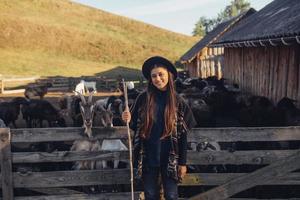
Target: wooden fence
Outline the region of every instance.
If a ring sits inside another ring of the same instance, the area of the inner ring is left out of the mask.
[[[300,127],[287,127],[285,128],[219,128],[193,129],[188,137],[189,142],[193,144],[213,144],[217,142],[221,148],[214,151],[197,150],[188,152],[188,158],[189,172],[180,185],[179,192],[183,198],[216,200],[221,199],[258,199],[245,191],[256,186],[281,185],[292,188],[300,184],[300,174],[294,170],[300,169],[300,152],[297,147],[293,149],[267,148],[269,142],[287,142],[300,141]],[[83,139],[83,128],[38,128],[36,129],[0,129],[1,180],[2,198],[6,200],[17,199],[30,199],[34,200],[41,199],[49,200],[60,199],[130,199],[130,174],[128,169],[94,170],[74,171],[70,170],[37,172],[31,171],[24,173],[12,171],[14,165],[29,163],[33,164],[40,163],[56,163],[71,162],[81,160],[110,160],[115,159],[128,160],[128,151],[112,152],[83,152],[55,151],[51,153],[43,152],[12,152],[11,147],[22,143],[55,142],[63,141],[72,144],[73,140]],[[87,195],[75,189],[74,187],[91,185],[126,185],[128,190],[115,193],[103,193]],[[126,130],[124,126],[117,128],[92,128],[96,139],[117,138],[126,139]],[[16,196],[15,191],[20,188],[25,188],[39,193],[34,196]],[[226,145],[243,143],[236,151],[226,150]],[[234,170],[225,169],[213,173],[207,169],[222,166],[229,168],[233,166]],[[246,147],[259,143],[261,148],[247,149]],[[240,166],[250,165],[251,169],[246,170]],[[135,195],[138,200],[139,191]]]
[[[6,94],[23,93],[25,90],[24,84],[25,85],[29,83],[35,82],[38,78],[39,77],[26,77],[28,78],[22,77],[24,78],[1,78],[0,82],[1,88],[1,94]],[[14,89],[7,89],[7,86],[11,86],[12,85],[16,87],[21,86],[22,86],[22,88]]]
[[[50,77],[52,78],[48,78],[40,79],[36,82],[41,83],[50,82],[54,85],[47,90],[52,91],[73,91],[78,83],[82,80],[86,80],[84,81],[89,82],[91,81],[96,83],[96,84],[97,91],[116,91],[119,86],[119,81],[116,79],[112,78],[92,77],[83,78],[61,77],[62,78]],[[144,87],[145,85],[145,81],[143,80],[135,80],[137,81],[133,81],[135,85],[135,87]]]
[[[0,79],[0,94],[9,94],[24,93],[26,86],[30,83],[44,84],[45,83],[52,83],[52,87],[48,88],[48,91],[52,92],[56,92],[73,91],[80,80],[91,81],[96,82],[96,87],[98,91],[116,91],[119,85],[117,84],[119,83],[117,79],[97,77],[76,78],[70,77],[44,77],[46,78],[32,77],[27,78],[5,78]],[[135,80],[134,83],[137,88],[145,86],[145,80]]]

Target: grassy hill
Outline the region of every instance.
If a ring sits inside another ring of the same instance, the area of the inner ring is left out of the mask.
[[[149,56],[158,55],[166,56],[174,62],[198,40],[195,38],[172,32],[147,24],[127,18],[119,16],[97,9],[85,6],[66,0],[0,0],[0,74],[7,75],[27,75],[50,76],[60,75],[63,76],[75,76],[100,74],[111,70],[118,66],[122,66],[128,68],[139,69],[144,60]]]

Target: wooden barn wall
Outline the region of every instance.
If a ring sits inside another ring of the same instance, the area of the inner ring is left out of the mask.
[[[222,69],[224,57],[223,59],[223,52],[224,54],[223,48],[203,48],[197,55],[190,63],[186,63],[185,65],[185,69],[188,70],[191,77],[198,77],[205,78],[211,76],[216,76],[219,78],[223,77],[222,76]]]
[[[300,72],[299,68],[300,66],[299,62],[300,56],[300,48],[299,44],[294,46],[266,47],[236,48],[225,48],[224,55],[224,62],[223,77],[228,79],[235,83],[238,83],[242,89],[255,95],[267,96],[272,99],[275,103],[285,96],[293,99],[297,99],[300,103]]]
[[[194,59],[190,62],[189,63],[185,63],[184,65],[184,69],[188,71],[189,72],[189,76],[192,77],[196,77],[198,76],[197,65],[196,61],[198,60]]]

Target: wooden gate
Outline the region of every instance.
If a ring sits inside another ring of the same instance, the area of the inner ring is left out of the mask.
[[[219,165],[236,166],[239,173],[230,173],[226,172],[216,173],[212,173],[188,174],[188,177],[184,180],[183,185],[199,185],[214,186],[214,188],[193,196],[188,199],[194,200],[198,199],[203,200],[218,200],[231,198],[234,199],[243,199],[231,197],[254,186],[269,185],[284,185],[288,187],[292,187],[299,184],[300,173],[294,171],[300,168],[300,157],[299,144],[294,143],[295,149],[289,149],[292,142],[300,140],[300,127],[286,127],[284,128],[232,128],[194,129],[189,139],[190,141],[199,142],[197,141],[212,143],[216,142],[221,145],[221,150],[213,151],[188,152],[189,164],[200,165]],[[230,145],[229,151],[225,149],[228,144],[236,144],[239,143],[239,147],[234,151]],[[251,165],[251,172],[245,172],[245,165]],[[246,199],[256,199],[252,197]]]
[[[72,144],[72,141],[84,138],[82,128],[37,128],[35,129],[0,129],[1,166],[2,197],[6,200],[19,199],[37,200],[38,199],[105,199],[126,199],[130,198],[130,193],[119,193],[87,195],[81,192],[67,188],[69,187],[99,185],[115,185],[119,184],[130,185],[130,174],[128,169],[100,170],[88,170],[76,171],[72,170],[62,171],[52,171],[40,172],[28,171],[24,173],[12,171],[12,164],[34,163],[55,163],[70,162],[84,160],[114,160],[112,159],[128,160],[128,151],[112,152],[103,151],[97,152],[82,152],[60,151],[55,151],[51,153],[43,152],[11,152],[11,144],[14,145],[29,143],[44,142],[57,142],[62,141]],[[93,128],[93,133],[97,139],[110,138],[118,138],[122,139],[126,137],[126,127],[118,128]],[[45,195],[33,196],[14,197],[14,189],[25,188],[33,192]]]
[[[259,185],[283,185],[287,187],[293,187],[300,184],[300,174],[294,171],[300,168],[300,155],[299,148],[292,149],[272,146],[272,142],[291,142],[300,140],[300,127],[288,127],[284,128],[217,128],[193,129],[187,140],[197,148],[188,152],[188,174],[180,185],[179,191],[182,198],[216,200],[221,199],[256,199],[257,197],[241,195],[237,193]],[[128,161],[128,152],[124,151],[104,152],[106,151],[92,152],[55,151],[50,153],[44,152],[11,152],[11,146],[26,143],[49,142],[57,142],[62,141],[72,145],[72,141],[84,138],[82,128],[38,128],[36,129],[0,129],[0,148],[2,198],[6,200],[19,199],[33,200],[42,199],[46,200],[63,199],[130,199],[130,175],[129,168],[104,170],[93,170],[75,171],[71,170],[57,171],[28,171],[24,173],[12,170],[14,165],[28,163],[34,164],[45,163],[57,163],[72,162],[80,160],[109,160],[118,159]],[[112,186],[121,184],[129,190],[113,193],[104,193],[88,195],[73,189],[74,187],[96,185],[108,185]],[[126,141],[126,127],[118,128],[92,128],[96,138],[100,140],[106,138],[120,138]],[[225,166],[230,167],[234,166],[238,171],[226,170],[214,172],[208,172],[202,169],[196,170],[198,166],[210,168],[217,166]],[[15,191],[21,188],[25,188],[37,193],[33,196],[16,196]],[[212,144],[212,147],[221,146],[212,151],[200,149],[201,145]],[[136,199],[138,198],[141,188],[137,186]],[[250,165],[252,169],[244,170],[243,165]],[[237,144],[236,149],[232,149],[232,144]],[[203,187],[200,194],[197,187]],[[230,146],[229,150],[225,149]]]

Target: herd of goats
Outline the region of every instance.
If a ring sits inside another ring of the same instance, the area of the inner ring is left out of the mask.
[[[282,98],[275,106],[268,97],[258,96],[254,96],[240,91],[239,86],[235,84],[227,85],[225,79],[219,79],[213,76],[205,79],[199,78],[187,78],[183,76],[179,76],[175,83],[177,92],[183,97],[190,106],[197,122],[197,127],[265,127],[288,126],[296,126],[300,124],[300,111],[296,106],[296,101],[286,97]],[[59,106],[54,106],[50,102],[43,98],[51,84],[45,84],[37,85],[26,88],[24,95],[26,97],[17,97],[8,102],[0,102],[0,127],[11,126],[17,128],[16,123],[21,113],[23,118],[26,122],[26,127],[30,128],[41,127],[47,122],[49,127],[79,127],[84,126],[89,137],[91,133],[91,126],[98,126],[106,127],[115,126],[123,126],[125,125],[121,118],[121,114],[124,107],[124,96],[112,96],[92,102],[93,93],[90,94],[87,100],[79,93],[72,95],[63,95],[57,102]],[[141,91],[131,87],[128,91],[129,104],[132,104]],[[36,96],[41,98],[34,98]]]
[[[21,114],[26,123],[26,127],[30,128],[43,127],[46,121],[49,127],[84,127],[84,132],[87,139],[79,140],[70,145],[68,150],[75,151],[123,150],[127,150],[127,146],[123,144],[121,140],[103,140],[101,144],[99,140],[93,140],[92,127],[102,127],[123,126],[125,125],[121,118],[121,114],[124,108],[124,96],[111,96],[106,98],[93,101],[93,92],[90,92],[87,98],[78,92],[73,95],[65,95],[58,99],[58,106],[55,106],[44,98],[50,84],[45,84],[26,88],[24,95],[26,97],[17,97],[8,102],[0,102],[0,127],[10,126],[17,128],[16,122]],[[201,78],[188,78],[181,76],[175,81],[177,92],[184,98],[191,108],[197,123],[197,127],[264,127],[287,126],[296,126],[300,124],[300,111],[296,106],[296,101],[292,99],[285,97],[275,105],[267,97],[259,96],[255,96],[242,92],[236,84],[226,84],[226,80],[215,77]],[[107,167],[107,161],[81,161],[71,165],[75,169],[98,169]],[[199,151],[210,149],[214,150],[228,148],[226,149],[238,148],[231,146],[223,147],[217,144],[199,143],[195,145],[191,144],[189,146],[191,149]],[[142,90],[131,88],[128,91],[128,102],[132,105]],[[50,152],[59,149],[59,144],[55,144],[43,147],[45,151]],[[118,167],[119,161],[115,160],[112,164],[114,169]]]
[[[300,112],[296,105],[296,100],[284,97],[275,105],[267,97],[259,96],[254,96],[250,94],[241,92],[237,84],[228,85],[223,78],[219,80],[215,76],[204,79],[200,78],[178,78],[175,83],[177,92],[183,97],[190,106],[197,122],[197,127],[260,127],[295,126],[300,124]],[[58,101],[59,108],[58,108],[42,97],[47,93],[47,88],[52,84],[45,84],[26,88],[24,95],[26,97],[17,97],[8,102],[4,102],[0,100],[0,116],[2,126],[7,126],[11,125],[17,129],[16,122],[21,112],[28,128],[43,127],[43,121],[47,121],[49,127],[60,127],[73,126],[78,127],[84,125],[83,122],[81,108],[86,104],[91,106],[93,116],[90,116],[92,121],[93,126],[123,126],[124,124],[121,119],[121,115],[124,105],[124,96],[112,96],[92,102],[92,94],[91,92],[86,103],[83,95],[78,94],[72,95],[64,95]],[[141,91],[134,88],[128,90],[129,100],[129,104],[132,104]],[[38,95],[40,98],[33,98]]]
[[[203,79],[201,78],[188,78],[180,76],[175,82],[177,91],[186,101],[190,105],[197,123],[197,127],[266,127],[289,126],[295,126],[300,125],[300,111],[296,106],[296,101],[286,97],[282,98],[275,106],[268,97],[258,96],[254,96],[247,93],[243,93],[236,84],[227,84],[225,79],[219,79],[214,76]],[[26,122],[26,127],[30,128],[41,127],[47,122],[49,127],[80,127],[84,126],[89,137],[90,137],[92,126],[108,127],[125,125],[121,118],[121,114],[124,107],[124,96],[112,96],[92,102],[93,93],[90,94],[87,100],[82,94],[78,93],[74,95],[63,95],[57,102],[59,106],[55,106],[42,97],[47,93],[47,88],[52,85],[47,83],[42,85],[37,85],[26,88],[24,95],[26,97],[17,97],[8,102],[0,102],[0,125],[3,127],[11,125],[17,129],[16,122],[21,112],[23,118]],[[131,87],[128,91],[129,104],[132,104],[141,91]],[[38,95],[41,98],[33,98]]]

